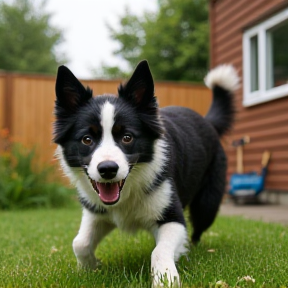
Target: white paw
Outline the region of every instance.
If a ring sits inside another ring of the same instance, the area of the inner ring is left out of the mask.
[[[174,261],[172,258],[168,258],[168,259],[158,254],[157,251],[153,251],[152,256],[151,263],[152,281],[152,287],[180,287],[179,275],[176,268]]]
[[[73,250],[78,262],[78,267],[88,269],[95,270],[97,267],[99,263],[94,254],[94,252],[92,248],[79,238],[76,237],[73,242]]]
[[[154,269],[152,269],[152,288],[163,287],[180,287],[179,275],[175,266],[175,269],[171,269],[166,268],[166,271],[161,271]]]
[[[95,270],[100,264],[101,263],[100,261],[96,259],[94,255],[89,255],[89,256],[84,258],[82,257],[77,257],[77,260],[78,268],[83,269],[91,270]]]

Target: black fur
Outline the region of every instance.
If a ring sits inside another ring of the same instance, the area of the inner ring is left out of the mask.
[[[107,213],[107,210],[104,208],[95,204],[93,205],[92,203],[88,201],[84,198],[82,197],[78,197],[79,201],[82,205],[84,207],[91,212],[97,214],[102,214],[102,215]]]
[[[213,89],[213,99],[212,104],[205,118],[205,119],[211,123],[218,133],[220,137],[227,132],[232,126],[234,120],[235,110],[233,95],[228,91],[216,85]]]

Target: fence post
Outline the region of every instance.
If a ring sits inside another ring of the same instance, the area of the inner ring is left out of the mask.
[[[12,129],[13,125],[12,121],[13,117],[13,76],[11,73],[7,73],[5,76],[4,93],[4,97],[3,102],[4,100],[3,107],[3,128],[5,128],[9,130],[10,136],[12,133]]]

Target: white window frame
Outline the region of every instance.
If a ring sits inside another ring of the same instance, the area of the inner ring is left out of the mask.
[[[286,84],[276,87],[268,89],[266,87],[266,82],[267,76],[266,67],[270,67],[266,56],[267,54],[267,47],[266,34],[268,30],[281,23],[288,20],[288,8],[255,26],[245,31],[243,35],[243,102],[243,106],[250,106],[266,102],[286,96],[288,96],[288,84]],[[252,37],[258,36],[258,90],[251,92],[251,57],[250,42]]]

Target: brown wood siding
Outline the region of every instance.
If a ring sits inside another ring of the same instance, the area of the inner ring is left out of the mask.
[[[4,101],[4,97],[5,81],[5,77],[0,75],[0,130],[4,125],[4,112],[3,114],[4,109],[4,105],[5,105]]]
[[[26,75],[10,74],[0,74],[0,129],[4,128],[8,128],[11,136],[14,141],[19,142],[28,147],[36,146],[38,153],[38,157],[39,163],[51,163],[56,146],[52,142],[52,136],[53,130],[52,125],[54,118],[53,114],[55,97],[55,78],[35,75]],[[192,108],[202,115],[206,114],[211,102],[211,92],[206,87],[199,85],[181,84],[170,82],[155,82],[155,91],[161,107],[169,105],[180,105]],[[90,81],[82,81],[85,86],[89,86],[93,91],[93,95],[110,94],[117,94],[117,89],[121,80],[111,81],[92,80]]]
[[[228,179],[236,169],[236,153],[235,149],[231,147],[232,140],[240,138],[246,135],[250,135],[251,143],[244,146],[244,172],[260,171],[261,164],[261,158],[263,151],[267,149],[272,152],[266,184],[267,189],[284,191],[288,191],[288,97],[284,97],[276,100],[246,108],[242,104],[242,100],[243,90],[242,85],[236,94],[236,99],[237,113],[235,125],[233,130],[224,140],[228,158]],[[238,71],[242,79],[243,77],[242,60],[242,43],[243,29],[275,11],[288,5],[288,1],[278,0],[269,1],[263,0],[243,0],[239,1],[231,0],[210,1],[210,23],[211,33],[210,37],[211,59],[211,66],[214,67],[223,63],[230,63],[234,65]]]

